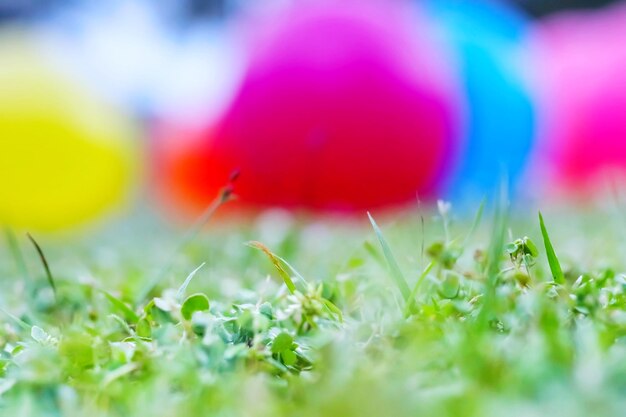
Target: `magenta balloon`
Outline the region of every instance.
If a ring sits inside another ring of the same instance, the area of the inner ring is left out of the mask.
[[[598,12],[580,12],[560,15],[546,21],[536,29],[536,42],[538,49],[539,76],[542,81],[542,91],[545,126],[544,133],[549,160],[552,165],[556,179],[559,183],[575,187],[596,185],[596,179],[605,178],[608,172],[626,172],[626,84],[624,76],[626,72],[626,50],[623,43],[626,38],[626,6],[617,6]]]
[[[436,193],[450,166],[457,148],[459,97],[441,57],[446,53],[432,40],[433,36],[408,3],[361,1],[296,2],[294,7],[251,24],[249,68],[232,104],[222,119],[193,149],[194,168],[187,164],[184,179],[189,199],[203,203],[211,199],[235,168],[241,171],[236,190],[242,203],[337,210],[354,210],[414,201],[417,194],[427,196]]]

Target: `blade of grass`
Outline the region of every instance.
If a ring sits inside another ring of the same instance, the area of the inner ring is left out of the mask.
[[[203,262],[203,263],[191,272],[187,277],[184,282],[179,288],[177,292],[177,300],[182,301],[186,290],[188,286],[197,272],[203,267],[205,266],[206,262]]]
[[[140,366],[136,363],[128,363],[117,368],[105,375],[105,376],[100,383],[99,388],[100,391],[104,391],[105,388],[115,381],[133,372]]]
[[[368,216],[377,237],[382,248],[384,256],[390,270],[390,274],[396,285],[400,291],[406,303],[409,303],[410,296],[411,292],[406,280],[399,267],[392,253],[390,248],[383,235],[382,232],[369,212],[368,211]]]
[[[12,314],[1,308],[0,307],[0,311],[16,323],[22,329],[30,331],[30,330],[32,326],[29,324],[25,322],[16,316]]]
[[[488,252],[488,261],[486,273],[487,277],[483,298],[483,304],[477,318],[478,325],[484,328],[489,326],[489,323],[493,316],[497,300],[496,288],[499,274],[502,255],[504,248],[507,225],[508,213],[508,180],[503,176],[497,196],[497,202],[495,209],[492,235]]]
[[[539,221],[544,244],[546,250],[546,254],[551,272],[555,283],[560,284],[564,284],[565,280],[563,272],[559,261],[555,252],[552,244],[546,227],[544,221],[542,214],[539,211]]]
[[[411,313],[412,308],[415,303],[415,298],[420,287],[422,283],[435,265],[435,263],[431,261],[426,267],[421,274],[413,288],[411,292],[409,297],[409,301],[406,305],[404,311],[404,316],[409,317]]]
[[[181,240],[175,252],[176,254],[192,241],[195,240],[204,227],[214,215],[220,207],[231,200],[233,189],[230,185],[223,188],[218,195],[205,210],[192,226]]]
[[[281,263],[283,260],[276,255],[266,246],[260,242],[256,241],[251,241],[246,244],[253,248],[257,249],[261,251],[265,254],[275,267],[288,289],[292,294],[296,292],[296,287],[293,281],[290,276],[287,272],[283,267]]]
[[[42,263],[45,271],[48,282],[53,291],[54,296],[56,301],[57,297],[57,288],[47,260],[40,246],[30,233],[27,233],[27,236],[35,248]]]
[[[124,315],[125,320],[131,323],[136,323],[139,319],[138,315],[129,307],[121,300],[114,296],[108,292],[100,289],[101,292],[114,307]]]
[[[229,182],[225,187],[221,189],[217,196],[194,223],[183,237],[167,259],[160,272],[141,289],[137,294],[136,301],[140,302],[146,299],[149,293],[158,285],[162,282],[170,271],[172,267],[175,256],[185,249],[188,244],[197,238],[201,231],[211,219],[220,207],[232,200],[234,191],[233,184],[239,176],[238,170],[231,174]]]
[[[483,198],[474,219],[471,227],[463,243],[462,249],[465,250],[474,234],[481,222],[486,202],[486,198]]]
[[[308,282],[306,280],[287,260],[273,252],[271,252],[274,257],[276,258],[289,268],[289,269],[295,276],[297,278],[306,286],[308,286]],[[249,241],[245,245],[256,248],[255,244],[251,245]],[[252,242],[257,244],[260,242],[256,242]]]
[[[341,310],[333,303],[329,300],[324,298],[322,301],[324,305],[331,313],[335,315],[340,323],[343,323],[343,315]]]
[[[303,282],[303,284],[308,285],[308,284],[304,277],[287,261],[282,257],[274,253],[274,256],[279,259],[282,263],[286,265],[299,280]]]

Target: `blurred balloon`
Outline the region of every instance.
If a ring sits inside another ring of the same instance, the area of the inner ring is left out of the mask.
[[[457,114],[459,98],[449,75],[441,62],[444,52],[434,40],[426,22],[399,2],[360,1],[332,2],[298,2],[295,7],[277,12],[268,12],[259,23],[250,24],[250,65],[236,97],[220,122],[213,126],[176,135],[169,143],[169,151],[160,158],[161,175],[177,199],[197,208],[206,206],[236,168],[241,174],[235,188],[241,202],[254,206],[277,206],[342,211],[405,203],[416,199],[416,193],[426,197],[436,191],[455,156],[458,123]]]
[[[596,12],[579,12],[554,16],[538,26],[534,38],[538,53],[540,65],[537,72],[542,84],[542,100],[545,123],[544,132],[546,152],[559,188],[577,192],[594,188],[598,179],[606,178],[607,174],[626,175],[626,84],[623,79],[626,72],[626,50],[623,43],[626,38],[626,6],[620,5]]]
[[[535,134],[535,111],[529,90],[523,75],[521,43],[526,34],[527,22],[522,16],[499,2],[476,0],[470,1],[448,0],[434,0],[427,3],[431,16],[443,26],[450,42],[458,53],[458,67],[463,81],[467,103],[467,111],[465,148],[452,180],[450,192],[454,199],[480,199],[494,191],[506,177],[513,185],[523,172],[531,150]]]
[[[146,0],[108,0],[104,2],[83,2],[79,5],[68,6],[53,16],[46,25],[46,40],[77,76],[85,79],[102,95],[115,102],[121,103],[143,117],[148,118],[170,116],[194,118],[198,112],[205,116],[219,114],[230,100],[241,79],[243,68],[237,41],[226,20],[216,19],[194,21],[184,18],[189,1],[157,2]]]
[[[121,201],[128,191],[137,169],[137,154],[133,142],[134,128],[125,117],[97,100],[51,67],[32,41],[21,35],[4,33],[0,38],[0,154],[0,225],[35,231],[56,231],[94,219]]]

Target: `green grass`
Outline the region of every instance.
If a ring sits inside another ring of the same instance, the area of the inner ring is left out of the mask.
[[[274,212],[242,224],[214,222],[201,234],[194,225],[192,238],[145,214],[71,242],[36,236],[32,242],[23,234],[7,231],[0,252],[0,415],[75,416],[382,416],[466,416],[621,415],[626,406],[626,241],[621,216],[601,205],[588,210],[544,210],[539,222],[530,208],[507,215],[501,204],[496,210],[481,207],[476,216],[458,216],[444,203],[437,210],[387,217],[374,213],[349,224],[335,220],[305,219]]]

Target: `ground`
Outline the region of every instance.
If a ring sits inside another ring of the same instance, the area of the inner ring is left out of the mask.
[[[626,270],[624,234],[626,223],[617,201],[610,200],[576,209],[567,204],[525,205],[505,210],[505,204],[487,204],[484,209],[448,206],[414,208],[401,214],[372,213],[371,223],[365,213],[352,220],[311,218],[272,210],[252,220],[214,218],[202,231],[186,233],[154,215],[141,213],[78,239],[33,236],[50,268],[49,277],[32,242],[20,232],[8,231],[0,253],[0,415],[77,416],[191,416],[195,415],[314,416],[470,416],[619,415],[626,405]],[[540,226],[538,210],[543,211],[544,229]]]

